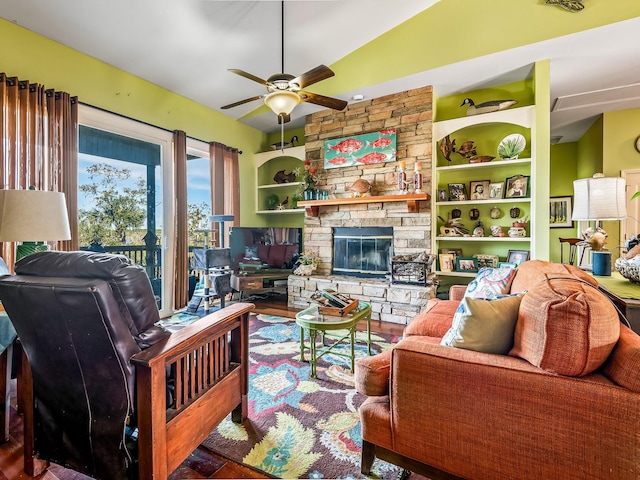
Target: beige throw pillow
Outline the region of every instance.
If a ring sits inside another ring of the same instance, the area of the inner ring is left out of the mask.
[[[513,344],[515,326],[518,318],[518,312],[522,295],[514,295],[491,300],[483,299],[475,299],[467,297],[462,300],[454,316],[452,325],[442,339],[441,345],[449,346],[488,353],[504,354],[508,353]]]

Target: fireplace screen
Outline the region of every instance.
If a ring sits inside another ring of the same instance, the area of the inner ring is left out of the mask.
[[[385,277],[390,272],[390,260],[393,254],[393,227],[366,227],[364,228],[335,228],[333,238],[333,273],[363,277]]]

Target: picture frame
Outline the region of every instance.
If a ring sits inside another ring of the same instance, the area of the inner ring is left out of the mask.
[[[484,267],[494,268],[498,268],[499,259],[499,255],[483,254],[474,254],[473,257],[477,259],[477,268],[480,269]]]
[[[455,264],[455,255],[448,253],[439,254],[439,259],[440,271],[445,272],[452,272],[454,268]]]
[[[504,195],[504,186],[505,182],[497,182],[493,183],[490,183],[489,188],[489,199],[502,199]]]
[[[462,183],[448,183],[449,193],[449,199],[452,201],[462,201],[468,199],[466,188],[466,184]]]
[[[324,161],[323,166],[325,170],[335,168],[366,165],[370,164],[391,162],[396,161],[397,143],[397,136],[396,129],[392,128],[378,131],[351,136],[324,140]],[[358,154],[350,154],[356,151]]]
[[[452,254],[454,257],[454,259],[458,257],[462,257],[462,249],[460,248],[441,248],[439,253],[448,254]]]
[[[471,181],[469,191],[471,200],[489,200],[489,188],[491,181],[489,180],[477,180],[475,181]]]
[[[550,197],[549,208],[549,224],[550,228],[574,228],[574,223],[571,218],[572,212],[572,196],[558,196],[556,197]]]
[[[518,265],[512,262],[499,262],[498,264],[498,268],[517,268]]]
[[[506,178],[505,183],[505,187],[504,198],[529,198],[529,183],[530,176],[522,175],[518,174],[510,177]]]
[[[456,271],[459,272],[473,273],[477,273],[478,269],[478,262],[476,258],[470,257],[456,257]]]
[[[512,264],[519,265],[526,261],[530,259],[530,251],[526,250],[509,250],[507,257],[507,262]]]
[[[438,189],[438,201],[442,202],[443,201],[448,201],[448,193],[447,189]]]

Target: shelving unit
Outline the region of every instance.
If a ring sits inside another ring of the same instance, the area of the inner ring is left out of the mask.
[[[285,173],[289,173],[297,168],[302,172],[304,164],[305,154],[305,146],[298,146],[280,150],[281,149],[271,151],[258,153],[254,155],[257,183],[256,206],[256,213],[261,214],[298,214],[304,212],[304,208],[291,208],[292,196],[303,183],[299,181],[284,183],[276,183],[273,178],[278,171],[285,170]],[[284,210],[272,209],[266,209],[267,199],[271,195],[276,195],[281,203],[288,196],[289,201]]]
[[[452,119],[433,123],[432,211],[436,214],[432,249],[433,253],[441,253],[441,248],[462,249],[462,257],[471,258],[475,254],[487,254],[498,255],[501,261],[505,261],[509,250],[529,250],[533,258],[535,251],[535,237],[531,235],[535,192],[535,114],[535,106],[525,106],[501,111]],[[448,184],[463,183],[469,191],[471,181],[505,182],[503,193],[506,188],[506,179],[517,174],[529,176],[528,197],[501,198],[484,200],[438,201],[438,189],[448,189]],[[466,237],[440,236],[441,219],[447,219],[454,208],[461,209],[460,221],[472,232],[476,221],[469,218],[469,211],[475,207],[480,211],[479,219],[484,225],[485,237]],[[457,148],[465,141],[473,140],[479,155],[496,155],[492,161],[472,164],[456,153],[450,154],[451,162],[447,161],[439,149],[440,141],[448,135],[455,140]],[[499,143],[508,133],[521,133],[528,140],[522,159],[504,160],[498,158],[496,151]],[[508,230],[514,220],[508,213],[513,206],[520,209],[520,218],[529,215],[526,237],[508,237]],[[472,277],[476,273],[458,272],[444,272],[437,270],[437,274],[455,277]],[[490,237],[491,225],[500,225],[505,237]],[[499,219],[491,219],[490,212],[495,206],[503,212]]]

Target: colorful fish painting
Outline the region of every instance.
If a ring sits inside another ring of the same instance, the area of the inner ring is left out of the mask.
[[[329,140],[325,140],[324,145],[324,168],[327,169],[341,167],[346,167],[356,165],[364,165],[388,162],[396,160],[396,129],[384,129],[376,132],[349,137]]]

